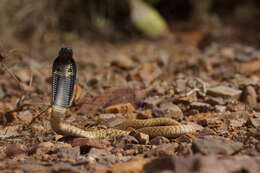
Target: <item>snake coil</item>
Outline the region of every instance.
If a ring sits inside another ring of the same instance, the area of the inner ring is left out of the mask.
[[[73,52],[71,48],[61,48],[58,56],[55,60],[53,64],[52,73],[52,109],[51,124],[52,128],[56,133],[67,136],[75,136],[91,138],[102,138],[111,139],[118,136],[122,135],[126,135],[130,133],[127,129],[131,127],[138,130],[142,136],[146,138],[158,136],[173,137],[188,133],[193,133],[201,129],[199,126],[193,125],[184,125],[179,123],[172,119],[168,118],[155,118],[144,120],[127,120],[115,127],[102,130],[86,131],[64,122],[64,118],[67,110],[71,105],[73,98],[73,94],[76,77],[77,70],[75,61],[73,59]]]

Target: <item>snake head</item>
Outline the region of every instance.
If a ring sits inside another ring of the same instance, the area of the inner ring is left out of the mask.
[[[73,51],[71,47],[63,47],[65,48],[61,48],[59,52],[59,56],[62,57],[72,57],[73,55]]]

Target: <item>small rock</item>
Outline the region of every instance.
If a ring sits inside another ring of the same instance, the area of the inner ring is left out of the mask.
[[[176,82],[176,89],[175,89],[177,93],[182,93],[186,91],[187,87],[186,86],[187,80],[183,79],[177,79]]]
[[[126,120],[127,119],[123,116],[119,114],[118,113],[115,117],[107,119],[100,119],[102,120],[102,124],[108,127],[114,127],[119,124]]]
[[[208,103],[212,105],[223,105],[227,102],[226,101],[224,98],[220,97],[215,97],[209,96],[209,98],[205,101]]]
[[[193,102],[190,104],[191,108],[192,109],[196,109],[200,111],[201,112],[208,112],[210,110],[211,106],[209,104],[200,102]]]
[[[151,82],[157,78],[162,72],[161,70],[156,63],[143,63],[136,68],[131,71],[130,72],[130,77],[132,80],[136,80],[141,81],[145,83],[145,85],[149,85],[150,83]]]
[[[158,96],[152,96],[154,97],[149,97],[145,98],[145,100],[143,102],[147,107],[152,108],[156,107],[156,105],[160,103],[162,100],[162,98]]]
[[[150,142],[150,144],[155,145],[160,145],[164,143],[169,143],[170,142],[169,139],[162,136],[156,136],[158,137],[154,137]]]
[[[224,113],[226,110],[226,106],[218,105],[216,105],[215,108],[216,112],[219,113]]]
[[[32,113],[28,110],[20,112],[19,112],[17,116],[18,118],[19,119],[25,122],[26,123],[30,123],[31,122],[33,118]]]
[[[2,85],[0,85],[0,99],[4,98],[5,94],[4,90],[3,89]]]
[[[103,149],[108,147],[109,145],[110,147],[110,142],[106,140],[98,139],[81,138],[80,138],[73,138],[72,141],[68,142],[73,146],[71,147],[82,146],[93,147]]]
[[[196,156],[190,156],[179,158],[181,157],[164,157],[156,158],[145,164],[144,168],[144,172],[155,173],[193,173],[197,172],[204,173],[238,173],[242,172],[251,173],[258,173],[260,168],[259,163],[259,159],[256,157],[234,156],[230,157],[208,156],[194,155]]]
[[[148,144],[149,140],[149,136],[147,134],[141,133],[135,130],[132,130],[129,134],[130,136],[134,136],[139,142],[141,144]]]
[[[124,69],[128,70],[126,69],[130,69],[134,67],[134,62],[131,58],[123,56],[119,56],[121,57],[118,57],[115,61],[111,62],[111,65],[114,65],[120,68]]]
[[[176,153],[176,149],[177,149],[179,145],[176,143],[173,143],[169,144],[163,144],[158,146],[158,147],[151,150],[149,152],[144,155],[147,157],[151,157],[155,156],[157,157],[170,156],[174,156]]]
[[[43,154],[47,153],[52,150],[53,150],[54,146],[54,144],[50,142],[43,142],[39,144],[38,144],[35,150],[35,154]]]
[[[32,124],[31,127],[31,129],[37,133],[42,132],[46,129],[41,125],[39,124]]]
[[[159,109],[164,112],[166,118],[167,117],[172,118],[178,120],[182,120],[183,118],[183,113],[181,109],[176,105],[170,102],[164,102],[166,103],[162,103],[159,105]]]
[[[133,112],[135,110],[134,106],[130,103],[126,103],[122,104],[119,104],[106,107],[104,110],[105,113],[120,113],[125,114],[129,112]]]
[[[4,139],[7,138],[17,136],[20,134],[18,131],[20,127],[21,126],[15,125],[13,126],[9,126],[2,128],[0,128],[0,138]]]
[[[242,97],[242,101],[243,101],[247,104],[252,105],[256,105],[257,103],[257,94],[254,88],[255,87],[249,86],[248,86],[243,90]]]
[[[216,132],[213,130],[209,128],[203,128],[200,132],[199,130],[198,137],[210,136],[215,135],[216,135]]]
[[[157,108],[156,108],[152,110],[152,113],[153,117],[158,118],[166,116],[165,115],[163,111]]]
[[[16,74],[19,79],[24,82],[29,82],[31,80],[32,72],[31,70],[27,69],[22,69],[24,70],[19,70],[18,74],[17,72]]]
[[[57,149],[57,156],[60,158],[67,160],[78,160],[80,156],[80,147],[63,147],[65,148],[61,148]]]
[[[10,158],[14,157],[18,155],[23,154],[27,151],[27,147],[23,145],[19,144],[10,144],[6,147],[5,152],[6,156]]]
[[[259,128],[260,126],[260,118],[249,118],[247,122],[247,124],[251,125],[256,128]]]
[[[238,112],[233,112],[226,114],[224,114],[223,118],[228,120],[233,119],[242,119],[247,120],[248,118],[249,116],[250,118],[250,113],[247,111],[236,111]]]
[[[200,139],[202,138],[195,139],[192,145],[193,151],[196,153],[200,153],[208,155],[211,154],[219,154],[230,155],[242,149],[243,145],[243,144],[239,142],[235,142],[224,138],[218,138],[207,137]]]
[[[242,127],[246,122],[246,120],[241,118],[239,119],[234,119],[228,120],[229,127],[231,128],[235,128]]]
[[[129,135],[125,135],[123,136],[119,136],[114,140],[112,144],[114,144],[112,145],[118,147],[122,148],[126,146],[128,144],[137,144],[140,142],[134,137]]]
[[[232,48],[228,47],[226,48],[222,48],[224,49],[220,50],[220,55],[226,58],[233,59],[234,59],[235,55],[235,50]]]
[[[118,115],[111,113],[107,113],[103,114],[100,114],[99,117],[102,121],[105,120],[114,118]]]
[[[229,103],[226,105],[228,111],[234,112],[243,111],[247,111],[247,106],[245,104],[241,103],[231,103],[233,102]]]
[[[91,148],[87,156],[87,160],[91,163],[96,162],[100,164],[109,165],[114,163],[119,159],[114,155],[109,152],[109,151],[102,149]]]
[[[215,96],[219,96],[230,97],[234,99],[238,99],[239,98],[242,91],[237,89],[232,88],[224,86],[218,86],[210,88],[209,88],[207,92],[210,95]]]
[[[151,159],[145,159],[141,158],[141,159],[134,160],[124,163],[118,163],[113,165],[112,170],[113,173],[136,173],[143,172],[143,171],[145,164]]]

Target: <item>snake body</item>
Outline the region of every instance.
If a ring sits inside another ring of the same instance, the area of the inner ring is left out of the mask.
[[[200,126],[190,125],[184,125],[172,119],[168,118],[155,118],[144,120],[127,120],[118,125],[113,128],[104,129],[100,130],[87,131],[66,123],[64,122],[64,118],[67,110],[71,105],[73,98],[73,91],[76,79],[76,72],[77,74],[76,64],[73,58],[73,52],[71,48],[61,48],[58,56],[55,60],[53,64],[52,73],[52,107],[51,126],[54,131],[59,134],[66,136],[74,136],[90,138],[99,138],[112,139],[118,136],[124,135],[128,135],[131,131],[127,131],[130,127],[136,129],[142,134],[145,134],[151,137],[159,136],[163,136],[171,138],[176,137],[180,135],[189,133],[193,133],[200,129]]]

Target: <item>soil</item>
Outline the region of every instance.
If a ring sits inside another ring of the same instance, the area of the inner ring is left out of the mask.
[[[255,41],[247,42],[240,38],[249,34],[248,38],[253,38],[254,31],[243,35],[235,28],[228,28],[230,35],[226,32],[215,35],[201,31],[195,31],[179,32],[173,31],[164,37],[157,40],[151,40],[144,38],[137,38],[115,42],[95,40],[81,41],[74,40],[69,42],[74,51],[74,57],[78,66],[77,84],[74,102],[66,116],[66,121],[84,129],[100,129],[105,128],[125,119],[144,119],[160,117],[172,118],[182,123],[194,123],[202,126],[203,130],[195,134],[187,134],[171,139],[159,136],[144,142],[135,135],[121,136],[113,140],[99,139],[89,139],[59,136],[50,128],[51,66],[60,48],[60,44],[51,45],[40,52],[34,51],[11,51],[3,49],[1,53],[0,104],[0,168],[1,172],[76,172],[113,172],[117,173],[158,172],[168,172],[189,173],[193,172],[208,173],[256,173],[260,172],[260,107],[259,103],[260,99],[260,51]]]

